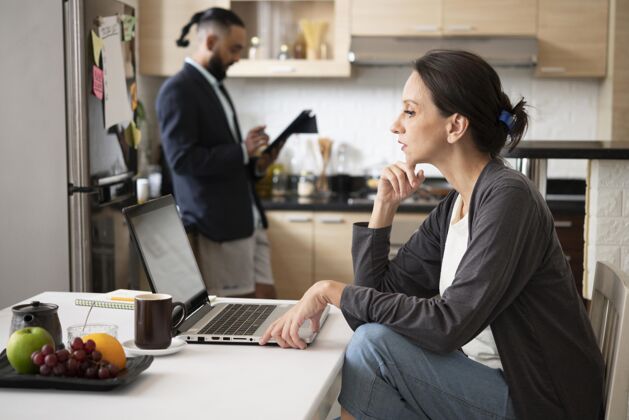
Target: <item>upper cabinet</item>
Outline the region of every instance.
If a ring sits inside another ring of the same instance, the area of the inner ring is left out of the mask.
[[[442,0],[391,0],[387,1],[377,0],[353,0],[351,10],[351,34],[358,36],[407,36],[430,35],[440,35],[442,22]]]
[[[392,0],[388,1],[376,0],[352,0],[352,11],[351,34],[357,36],[428,36],[445,35],[468,36],[490,35],[513,36],[534,36],[536,32],[537,18],[537,0]]]
[[[216,0],[212,1],[204,0],[139,0],[139,72],[144,75],[167,76],[173,75],[182,68],[185,57],[191,55],[193,50],[197,45],[197,41],[194,28],[190,33],[188,37],[190,44],[187,48],[178,47],[175,42],[179,37],[183,26],[187,23],[196,12],[212,7],[229,7],[229,0]]]
[[[604,77],[606,73],[608,24],[609,5],[607,0],[539,0],[538,47],[538,63],[536,72],[537,76],[552,77]]]
[[[487,36],[491,35],[510,36],[535,36],[537,24],[537,0],[443,0],[443,31],[444,35],[477,36],[482,35]]]
[[[178,48],[175,44],[181,29],[194,13],[215,6],[230,8],[244,20],[247,31],[248,39],[240,61],[230,67],[227,74],[231,77],[347,77],[351,74],[348,57],[350,37],[349,30],[350,0],[234,0],[230,1],[170,0],[140,0],[140,73],[147,75],[170,76],[181,68],[184,59],[196,46],[196,26],[191,31],[189,37],[191,45],[186,48]]]

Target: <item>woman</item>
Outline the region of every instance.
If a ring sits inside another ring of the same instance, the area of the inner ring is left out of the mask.
[[[296,332],[305,319],[311,319],[316,327],[322,310],[328,303],[338,306],[355,333],[346,352],[340,398],[343,418],[396,419],[414,418],[447,419],[499,418],[537,419],[598,418],[602,401],[603,363],[588,318],[554,230],[553,219],[543,198],[525,176],[505,166],[498,156],[508,140],[514,148],[528,126],[524,100],[512,106],[495,71],[481,58],[465,51],[431,51],[417,61],[403,91],[403,110],[392,126],[407,160],[383,169],[369,225],[355,224],[353,234],[354,286],[332,281],[321,281],[312,286],[291,310],[269,327],[260,343],[274,337],[282,347],[306,348]],[[417,163],[431,163],[437,167],[454,189],[433,211],[392,261],[388,261],[389,237],[393,217],[401,201],[417,189],[425,177],[414,169]]]

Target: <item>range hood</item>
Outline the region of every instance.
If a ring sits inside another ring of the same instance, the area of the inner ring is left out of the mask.
[[[494,66],[501,67],[535,67],[537,59],[537,38],[482,38],[478,37],[472,38],[450,37],[436,38],[380,37],[354,36],[352,38],[349,59],[354,65],[375,66],[394,66],[407,65],[431,49],[456,49],[467,50],[478,54]]]

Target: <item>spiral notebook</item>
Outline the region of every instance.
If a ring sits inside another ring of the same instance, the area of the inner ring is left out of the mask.
[[[147,291],[142,291],[123,289],[119,289],[105,294],[102,298],[94,299],[87,299],[79,298],[75,299],[75,305],[101,308],[118,309],[134,310],[134,297],[141,294],[152,293]]]

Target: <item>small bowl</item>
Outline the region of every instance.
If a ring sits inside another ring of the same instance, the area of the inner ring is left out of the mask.
[[[118,326],[114,324],[100,323],[89,323],[84,326],[82,323],[72,325],[67,328],[67,343],[70,344],[75,337],[82,337],[89,334],[98,333],[106,333],[116,338],[117,338]]]

